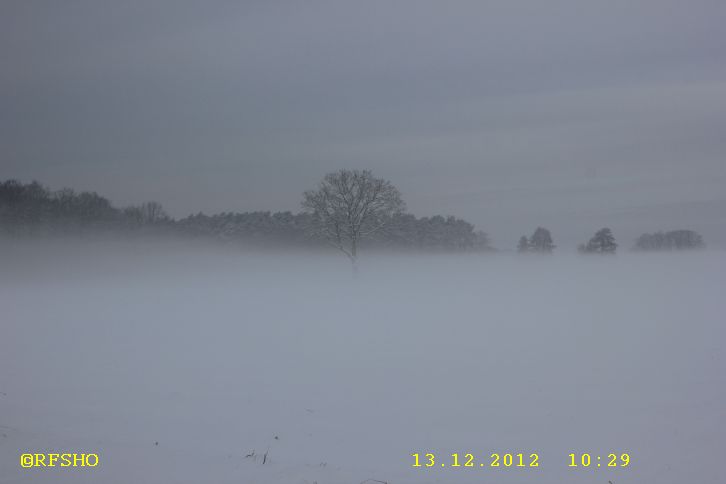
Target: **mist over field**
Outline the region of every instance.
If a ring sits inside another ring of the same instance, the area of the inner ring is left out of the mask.
[[[180,243],[136,242],[69,244],[40,242],[3,244],[0,252],[2,325],[0,341],[0,483],[17,483],[359,483],[371,478],[392,484],[448,482],[470,483],[721,483],[722,456],[726,448],[726,369],[724,336],[726,254],[716,251],[598,256],[366,254],[354,278],[345,259],[330,252],[250,252]],[[411,467],[413,453],[472,453],[485,463],[492,452],[539,453],[540,468]],[[96,468],[20,468],[17,458],[22,452],[97,452],[101,463]],[[570,452],[598,455],[627,452],[632,459],[628,468],[567,468]]]

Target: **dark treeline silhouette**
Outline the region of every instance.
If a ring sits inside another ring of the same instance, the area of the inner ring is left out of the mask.
[[[93,192],[76,192],[68,188],[56,191],[51,191],[36,181],[24,185],[14,179],[0,183],[0,231],[10,235],[39,235],[102,232],[137,229],[147,225],[168,226],[171,220],[164,214],[160,204],[153,202],[121,209],[113,207],[109,200]]]
[[[607,228],[602,228],[596,232],[592,238],[585,244],[580,244],[577,250],[581,253],[602,254],[615,254],[618,244],[616,243],[613,235],[611,229]]]
[[[213,215],[207,215],[200,213],[186,217],[175,222],[177,229],[185,235],[196,237],[211,237],[219,240],[232,242],[236,241],[243,242],[249,245],[267,245],[271,244],[288,245],[316,245],[316,241],[307,236],[306,229],[309,222],[309,215],[302,213],[257,211],[240,213],[226,212]]]
[[[303,212],[296,214],[289,212],[267,212],[223,213],[209,216],[201,213],[184,218],[174,222],[179,230],[189,235],[198,236],[212,236],[224,240],[238,240],[249,243],[271,243],[305,245],[318,245],[321,241],[309,235],[308,229],[311,221],[311,215]],[[439,216],[417,218],[410,214],[402,214],[393,216],[390,224],[371,239],[362,241],[363,247],[388,248],[409,248],[414,249],[458,251],[467,250],[490,250],[489,240],[486,234],[475,230],[472,224],[452,216],[447,217]]]
[[[396,214],[392,219],[392,223],[369,243],[375,246],[394,246],[408,248],[454,251],[471,250],[491,250],[490,242],[487,234],[481,231],[476,231],[473,225],[466,221],[452,216],[445,217],[438,215],[431,217],[417,218],[410,214]]]
[[[310,234],[311,215],[307,213],[275,212],[262,211],[238,213],[226,212],[214,215],[198,214],[175,220],[168,216],[159,202],[148,202],[124,208],[114,207],[109,200],[93,192],[76,192],[70,189],[52,191],[35,181],[25,184],[12,179],[0,183],[0,234],[15,236],[60,234],[64,235],[105,233],[112,234],[158,233],[242,243],[253,246],[288,246],[313,247],[322,246],[324,242]],[[363,242],[364,247],[448,251],[479,251],[492,250],[486,233],[475,230],[473,225],[459,218],[438,216],[418,218],[410,214],[401,213],[392,216],[389,224],[372,238]]]
[[[651,234],[642,234],[636,241],[635,250],[669,250],[696,249],[706,247],[701,235],[691,230],[674,230],[666,232],[658,232]]]
[[[36,181],[24,184],[16,180],[0,181],[0,235],[13,236],[29,236],[89,234],[165,234],[197,238],[205,238],[254,246],[322,247],[325,241],[310,235],[312,215],[307,213],[257,211],[240,213],[225,212],[214,215],[198,214],[175,220],[166,214],[160,203],[152,201],[123,208],[114,207],[109,200],[93,192],[77,192],[68,188],[52,191]],[[467,221],[451,216],[416,217],[407,213],[396,213],[374,237],[361,241],[362,247],[443,251],[493,251],[487,234],[477,230]],[[705,247],[702,236],[693,230],[674,230],[640,235],[633,249],[641,251],[694,249]],[[519,252],[551,253],[555,247],[550,230],[538,226],[531,237],[522,236],[517,246]],[[617,247],[612,231],[606,228],[600,230],[586,243],[577,248],[583,253],[614,253]]]
[[[555,246],[550,232],[548,229],[541,227],[537,227],[531,237],[527,238],[524,234],[519,240],[517,247],[517,251],[520,253],[526,253],[531,252],[545,254],[550,254],[556,246]]]

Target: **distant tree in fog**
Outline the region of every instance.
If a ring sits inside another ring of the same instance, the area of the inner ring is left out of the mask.
[[[517,252],[522,253],[528,252],[530,248],[528,238],[524,235],[520,237],[517,247]]]
[[[581,244],[577,249],[582,253],[595,253],[614,254],[617,248],[617,244],[613,235],[609,228],[602,228],[596,232],[594,236],[589,240],[587,244]]]
[[[130,226],[139,226],[143,225],[143,219],[144,221],[143,213],[140,207],[134,206],[130,206],[123,209],[122,212],[124,218]]]
[[[667,232],[658,232],[651,234],[642,234],[636,241],[635,250],[675,250],[705,248],[705,245],[702,236],[696,232],[691,230],[675,230]]]
[[[147,226],[169,221],[170,219],[159,202],[146,202],[138,206],[130,206],[123,209],[122,214],[131,225],[140,226]]]
[[[311,217],[310,228],[313,234],[321,238],[345,254],[356,269],[359,244],[363,239],[372,237],[393,221],[394,216],[401,213],[405,207],[398,189],[386,180],[373,177],[371,171],[345,170],[327,174],[315,190],[306,191],[303,195],[302,207]]]
[[[160,222],[168,219],[169,218],[165,211],[160,203],[153,201],[142,203],[142,205],[139,208],[141,215],[141,219],[143,224],[152,224]]]
[[[534,252],[545,253],[551,253],[556,246],[554,244],[549,230],[542,227],[537,227],[537,228],[529,240],[529,249]]]

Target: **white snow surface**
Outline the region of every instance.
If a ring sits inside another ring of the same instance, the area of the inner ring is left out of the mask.
[[[22,244],[2,247],[0,282],[0,483],[234,484],[358,484],[370,478],[392,484],[423,483],[679,483],[723,483],[726,442],[726,252],[715,251],[605,257],[556,254],[550,257],[503,255],[363,255],[358,278],[353,278],[345,258],[336,254],[254,253],[177,245],[91,243],[87,246]],[[101,459],[96,468],[21,468],[18,457],[24,452],[93,452]],[[632,463],[626,468],[568,468],[570,452],[600,455],[629,452]],[[539,453],[540,468],[479,468],[494,453]],[[476,468],[440,467],[453,452],[475,454]],[[413,452],[437,454],[435,467],[412,468]]]

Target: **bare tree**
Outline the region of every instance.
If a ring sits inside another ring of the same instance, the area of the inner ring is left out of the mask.
[[[168,217],[161,204],[153,201],[143,203],[139,208],[141,213],[141,219],[143,224],[148,224],[150,225],[167,219]]]
[[[357,267],[358,248],[361,240],[370,237],[391,223],[392,217],[405,209],[399,190],[387,180],[374,178],[370,170],[342,170],[326,175],[315,190],[306,191],[303,196],[302,208],[311,215],[311,228],[314,233],[345,254],[350,260],[355,271]]]

